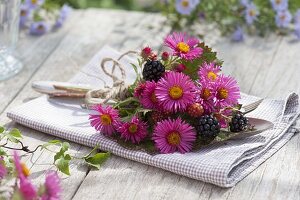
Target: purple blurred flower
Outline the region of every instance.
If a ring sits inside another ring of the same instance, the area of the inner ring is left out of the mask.
[[[244,40],[244,34],[243,30],[239,25],[233,33],[231,38],[232,40],[232,41],[236,42],[240,42]]]
[[[31,10],[29,8],[26,4],[21,4],[20,9],[20,22],[19,24],[21,28],[24,28],[26,25],[26,23],[29,18],[31,14]]]
[[[295,14],[294,19],[295,24],[300,24],[300,9],[298,9]]]
[[[29,29],[30,34],[35,35],[42,35],[49,31],[49,27],[47,23],[43,21],[38,21],[40,22],[33,22],[30,27],[30,31]]]
[[[251,4],[246,5],[245,18],[248,25],[253,24],[253,23],[257,18],[257,17],[259,14],[259,12],[255,4],[253,3],[249,3]]]
[[[64,4],[60,11],[60,13],[55,23],[54,28],[60,28],[63,24],[66,19],[70,13],[72,9],[71,7],[65,4]]]
[[[175,7],[178,13],[182,14],[183,15],[190,15],[191,13],[196,7],[200,2],[200,0],[176,0],[176,4]]]
[[[291,13],[287,10],[281,10],[283,11],[278,11],[276,16],[275,19],[275,20],[277,27],[284,28],[286,28],[290,23],[292,19],[292,17]]]
[[[289,9],[288,8],[288,0],[270,0],[273,8],[275,11],[280,11]]]
[[[240,0],[240,4],[245,7],[248,6],[249,2],[249,0]]]
[[[30,9],[35,9],[41,6],[42,5],[43,5],[45,0],[25,0],[25,4],[29,6]]]

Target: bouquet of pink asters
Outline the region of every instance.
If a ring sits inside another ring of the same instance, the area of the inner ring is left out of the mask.
[[[240,106],[238,102],[240,95],[239,87],[235,79],[221,73],[221,61],[217,59],[215,52],[204,44],[199,42],[197,38],[189,37],[183,33],[174,33],[167,36],[164,41],[164,46],[168,47],[170,51],[165,51],[159,56],[153,52],[150,47],[143,48],[139,54],[138,62],[138,66],[132,64],[137,74],[136,82],[129,87],[129,94],[127,98],[112,105],[99,105],[93,106],[93,110],[97,111],[97,114],[91,114],[89,119],[92,126],[98,131],[124,145],[130,147],[163,153],[171,153],[176,152],[185,153],[202,146],[218,140],[222,140],[231,133],[237,133],[246,130],[249,126],[248,120],[239,110]],[[140,67],[141,74],[137,72]],[[225,134],[222,130],[226,130]]]

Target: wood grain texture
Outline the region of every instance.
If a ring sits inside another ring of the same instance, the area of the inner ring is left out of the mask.
[[[99,171],[90,171],[82,165],[72,165],[72,176],[63,180],[63,199],[199,199],[211,200],[216,199],[291,199],[296,200],[300,199],[300,172],[299,168],[300,160],[299,152],[300,146],[300,138],[299,133],[273,156],[252,173],[234,187],[229,189],[225,189],[209,184],[181,176],[156,168],[115,156],[106,162]],[[80,15],[81,11],[75,11],[75,15],[81,16],[70,27],[65,35],[47,56],[41,58],[39,66],[32,70],[28,69],[17,77],[23,81],[14,82],[15,92],[7,90],[9,98],[3,99],[0,105],[6,104],[1,108],[7,110],[22,103],[23,100],[37,96],[30,88],[31,82],[37,80],[51,80],[66,81],[70,78],[104,45],[108,45],[122,52],[132,49],[140,49],[142,45],[149,45],[158,50],[164,37],[171,29],[162,25],[165,19],[157,14],[134,12],[88,9]],[[243,43],[236,44],[229,42],[227,38],[221,38],[216,34],[207,34],[206,42],[219,52],[219,57],[224,60],[224,72],[236,77],[243,91],[252,94],[267,97],[278,97],[290,91],[300,92],[299,85],[299,69],[300,61],[296,56],[300,49],[300,44],[296,43],[291,44],[290,39],[277,36],[272,36],[268,38],[249,38]],[[42,164],[49,162],[50,153],[40,152],[31,159],[27,158],[27,162],[30,166],[36,183],[41,183],[45,172],[50,166]],[[54,137],[14,124],[10,122],[7,126],[16,126],[22,130],[25,135],[25,142],[30,143],[33,147],[42,141],[46,141]],[[72,144],[72,153],[83,154],[90,149],[73,143]],[[20,42],[24,44],[24,52],[26,46],[36,42],[26,37]],[[4,111],[0,117],[0,123],[9,123]],[[50,39],[46,38],[37,39],[42,43]],[[38,50],[32,50],[38,55]]]

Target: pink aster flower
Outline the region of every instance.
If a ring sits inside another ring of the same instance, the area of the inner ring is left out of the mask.
[[[215,97],[215,106],[219,108],[223,108],[228,106],[232,106],[238,103],[238,99],[240,98],[240,90],[238,86],[237,82],[234,78],[223,75],[220,75],[213,86],[214,87]]]
[[[157,86],[155,91],[156,93],[156,97],[158,100],[160,106],[166,111],[175,112],[180,111],[184,111],[187,107],[189,105],[194,102],[195,98],[195,86],[192,80],[186,75],[182,73],[178,72],[172,72],[172,71],[168,73],[158,81]]]
[[[207,79],[202,79],[200,83],[197,84],[197,91],[196,102],[200,103],[203,106],[205,113],[211,113],[214,109],[214,99],[213,86],[214,82],[212,82]]]
[[[186,60],[192,60],[201,56],[203,51],[202,48],[201,48],[197,46],[199,43],[198,39],[190,37],[191,38],[187,38],[187,36],[183,33],[174,33],[167,36],[164,41],[164,44],[173,50],[173,55],[176,56],[180,57]]]
[[[141,103],[142,104],[144,108],[150,109],[154,109],[158,108],[158,101],[156,97],[155,91],[157,83],[153,81],[147,81],[145,87],[145,88],[142,94]]]
[[[118,111],[110,106],[107,106],[105,107],[101,105],[96,105],[98,106],[94,106],[93,109],[94,110],[98,112],[98,114],[90,114],[90,118],[89,116],[91,126],[93,126],[97,131],[101,132],[105,135],[109,135],[108,136],[112,135],[115,131],[114,125],[115,126],[118,124],[119,120],[119,115]]]
[[[59,200],[60,198],[61,189],[60,184],[60,180],[56,172],[54,171],[50,171],[52,172],[47,173],[45,183],[45,194],[43,194],[41,199],[44,200]]]
[[[37,191],[35,187],[27,177],[29,173],[28,168],[22,163],[21,162],[19,157],[16,151],[14,151],[14,155],[13,157],[15,166],[19,180],[19,182],[18,186],[22,196],[24,200],[32,200],[37,198]]]
[[[121,137],[125,139],[125,141],[131,140],[130,141],[133,143],[138,143],[142,140],[147,136],[147,124],[139,119],[138,117],[134,116],[131,120],[130,122],[126,122],[121,125],[118,129],[118,131],[121,135]]]
[[[142,82],[143,83],[139,83],[137,87],[135,88],[134,93],[134,97],[139,98],[140,98],[146,86],[146,84]]]
[[[173,153],[177,151],[181,153],[191,152],[193,144],[196,139],[196,133],[192,126],[185,122],[180,118],[176,118],[178,119],[169,119],[158,122],[154,130],[153,139],[155,143],[155,146],[159,149],[161,153]]]
[[[218,74],[221,70],[221,67],[220,66],[216,66],[215,63],[207,63],[205,62],[200,68],[198,72],[199,77],[202,81],[202,79],[206,79],[210,81],[215,81],[217,79],[218,75]]]
[[[0,160],[0,180],[4,178],[4,177],[7,173],[7,171],[3,157],[1,155]]]
[[[28,200],[32,200],[37,199],[37,190],[33,184],[32,185],[31,181],[23,176],[21,176],[20,179],[19,185],[19,189],[23,198],[21,199]]]

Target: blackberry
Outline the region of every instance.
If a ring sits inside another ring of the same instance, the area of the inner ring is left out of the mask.
[[[212,140],[217,136],[220,131],[220,125],[217,119],[214,117],[210,115],[206,115],[199,117],[197,120],[196,128],[197,134],[202,138],[200,139],[208,140]]]
[[[234,114],[232,118],[230,123],[229,124],[231,133],[232,132],[238,132],[243,131],[247,129],[249,122],[248,124],[248,119],[241,113],[240,112],[235,114]]]
[[[156,61],[148,60],[147,61],[144,66],[142,74],[143,74],[143,79],[149,81],[155,80],[153,81],[157,82],[159,80],[165,71],[165,67],[163,65],[160,61]]]

